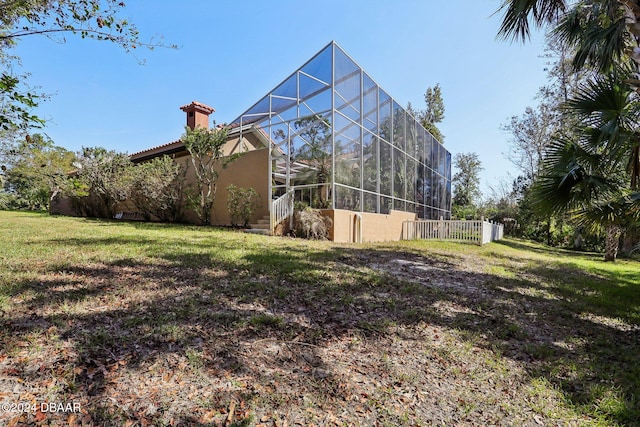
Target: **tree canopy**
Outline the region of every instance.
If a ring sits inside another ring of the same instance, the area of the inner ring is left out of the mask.
[[[416,116],[423,127],[429,131],[440,143],[444,143],[444,136],[436,125],[444,119],[445,108],[440,85],[439,83],[432,87],[428,87],[424,95],[426,110],[421,110],[416,112]],[[408,110],[413,110],[410,106]]]
[[[23,139],[4,155],[5,161],[2,165],[2,183],[0,191],[4,200],[3,208],[39,210],[48,208],[51,196],[58,193],[65,185],[68,178],[68,172],[73,169],[74,153],[56,145],[44,135],[36,134]]]
[[[452,177],[453,193],[452,207],[455,212],[455,216],[469,216],[468,213],[460,215],[460,211],[468,211],[468,207],[476,207],[482,194],[480,188],[480,173],[483,168],[481,162],[477,153],[457,153],[454,158],[454,165],[457,170],[456,174]]]

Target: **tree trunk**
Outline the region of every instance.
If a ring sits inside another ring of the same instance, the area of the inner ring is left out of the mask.
[[[578,227],[575,231],[573,237],[573,249],[576,250],[582,250],[583,248],[584,242],[584,238],[582,237],[581,228]]]
[[[211,221],[211,205],[208,194],[202,194],[201,192],[200,199],[200,209],[201,219],[202,225],[210,225]]]
[[[640,234],[637,232],[628,230],[623,233],[621,238],[620,253],[625,255],[629,255],[633,250],[640,242]]]
[[[619,240],[621,233],[621,229],[616,226],[611,225],[606,227],[605,248],[605,255],[604,260],[607,261],[615,262],[617,255],[619,244]]]

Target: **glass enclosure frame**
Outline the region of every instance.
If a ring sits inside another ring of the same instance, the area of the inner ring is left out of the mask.
[[[419,122],[385,91],[346,53],[335,42],[331,42],[285,80],[232,122],[231,128],[239,127],[241,138],[243,132],[259,132],[270,140],[269,161],[269,190],[273,200],[293,189],[296,200],[315,208],[336,209],[386,214],[392,209],[415,213],[420,218],[428,219],[451,218],[451,153],[426,130]]]

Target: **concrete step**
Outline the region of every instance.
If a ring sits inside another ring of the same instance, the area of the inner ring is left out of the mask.
[[[249,224],[251,228],[244,231],[251,233],[260,234],[271,235],[271,220],[269,214],[259,219],[254,223]]]
[[[269,230],[270,229],[270,225],[269,223],[263,224],[264,223],[260,223],[256,224],[250,224],[248,225],[252,228],[250,229],[265,229]]]

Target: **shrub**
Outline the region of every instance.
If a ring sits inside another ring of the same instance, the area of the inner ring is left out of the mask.
[[[307,208],[295,212],[294,217],[294,228],[296,236],[304,237],[309,239],[324,240],[329,239],[329,231],[332,225],[332,220],[324,215],[318,210]]]
[[[112,218],[115,214],[115,208],[118,203],[127,199],[131,181],[131,170],[134,166],[129,159],[128,155],[99,147],[83,147],[74,164],[76,168],[75,176],[68,182],[65,191],[79,215],[94,217]]]
[[[254,210],[259,207],[260,195],[252,188],[242,188],[232,184],[227,187],[228,194],[227,207],[231,217],[231,222],[233,226],[240,224],[244,227],[247,227]]]
[[[170,222],[180,222],[183,218],[183,213],[185,205],[185,189],[187,166],[175,162],[170,157],[165,155],[135,166],[130,172],[133,178],[129,189],[129,199],[148,222],[153,216],[161,221]]]

